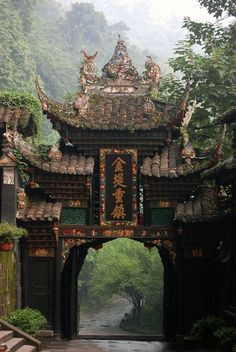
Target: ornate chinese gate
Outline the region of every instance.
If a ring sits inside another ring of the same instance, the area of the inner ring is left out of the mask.
[[[186,110],[189,85],[187,85],[178,111],[164,102],[153,98],[158,87],[160,76],[160,67],[149,57],[145,65],[146,71],[140,76],[129,57],[124,41],[119,38],[113,57],[103,68],[101,77],[96,76],[94,56],[85,56],[81,71],[80,81],[82,89],[75,102],[66,104],[54,101],[46,96],[36,81],[37,90],[43,111],[52,122],[54,127],[60,134],[60,144],[52,147],[42,155],[35,146],[26,142],[24,136],[34,132],[30,114],[23,109],[3,107],[0,112],[6,128],[3,137],[3,155],[0,160],[0,166],[3,170],[1,195],[11,201],[1,203],[1,221],[17,220],[19,225],[26,228],[29,235],[21,244],[22,272],[22,305],[40,309],[47,317],[49,326],[57,333],[71,338],[77,333],[77,277],[87,253],[88,248],[121,237],[130,238],[158,248],[164,267],[164,334],[168,337],[189,332],[192,322],[202,316],[222,310],[228,301],[218,281],[217,273],[221,273],[221,278],[229,278],[228,246],[224,233],[230,234],[230,224],[224,223],[219,205],[219,188],[205,188],[202,183],[203,172],[219,162],[220,141],[208,154],[196,154],[189,140],[186,123],[191,117]],[[17,165],[20,161],[20,183],[16,183]],[[16,211],[16,193],[19,198]]]

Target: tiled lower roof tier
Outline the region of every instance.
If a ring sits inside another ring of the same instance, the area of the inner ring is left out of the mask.
[[[204,171],[218,162],[216,155],[212,154],[207,157],[200,159],[196,158],[188,159],[188,163],[181,155],[181,150],[178,144],[171,144],[163,147],[162,151],[159,153],[157,152],[152,158],[150,157],[145,158],[143,162],[141,171],[144,176],[153,176],[158,178],[161,177],[167,177],[172,178]]]
[[[47,203],[46,201],[42,201],[40,202],[33,202],[24,208],[22,209],[18,209],[17,214],[17,219],[23,221],[47,221],[60,220],[61,213],[62,207],[62,203],[58,202],[54,203]]]
[[[236,175],[236,158],[232,156],[226,160],[223,161],[219,163],[215,166],[203,172],[202,177],[205,178],[210,177],[214,177],[220,173],[224,174],[224,172],[235,172]]]
[[[28,128],[28,132],[27,135],[30,135],[35,132],[36,128],[33,118],[29,118],[31,117],[31,113],[25,108],[21,107],[11,107],[6,105],[0,104],[0,123],[5,123],[12,126],[11,127],[15,130],[16,130],[20,127],[23,129]]]
[[[176,207],[174,220],[186,223],[210,221],[216,219],[219,215],[218,205],[217,200],[217,196],[214,189],[207,189],[195,198],[186,202],[182,203],[178,203]]]
[[[22,155],[31,165],[48,172],[58,173],[65,174],[88,175],[93,174],[94,164],[94,159],[91,157],[86,157],[75,153],[75,152],[71,153],[67,152],[63,153],[61,159],[49,160],[43,160],[37,152],[36,148],[32,147],[21,138],[18,137],[14,139],[14,143],[17,148]]]

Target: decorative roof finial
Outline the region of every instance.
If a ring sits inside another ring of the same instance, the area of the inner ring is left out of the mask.
[[[118,34],[118,38],[117,43],[123,43],[126,42],[122,39],[120,34]]]
[[[136,68],[134,67],[132,62],[128,55],[126,45],[125,46],[125,41],[121,39],[121,35],[119,33],[118,35],[118,39],[116,47],[115,46],[115,51],[110,61],[106,64],[102,70],[103,74],[103,78],[107,79],[114,79],[130,81],[139,79],[139,76]]]
[[[98,53],[97,50],[94,55],[90,56],[83,50],[81,50],[81,54],[82,52],[84,56],[84,61],[87,62],[93,62],[95,59]]]
[[[90,83],[94,83],[97,81],[96,72],[95,74],[96,69],[96,65],[95,65],[94,61],[98,53],[97,50],[94,55],[89,56],[85,50],[82,50],[81,53],[82,53],[84,57],[84,61],[80,69],[80,83],[83,85]]]

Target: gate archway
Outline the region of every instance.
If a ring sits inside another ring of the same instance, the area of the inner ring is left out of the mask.
[[[78,333],[78,293],[77,286],[78,276],[85,260],[88,250],[95,243],[88,243],[86,244],[76,245],[72,246],[62,271],[61,291],[62,323],[62,330],[64,335],[70,338],[74,338]],[[163,308],[163,332],[166,338],[172,337],[176,330],[177,296],[174,294],[177,280],[175,263],[172,260],[168,250],[164,246],[160,246],[154,245],[156,247],[160,255],[163,264],[164,272]],[[103,243],[109,241],[105,240],[96,243]]]

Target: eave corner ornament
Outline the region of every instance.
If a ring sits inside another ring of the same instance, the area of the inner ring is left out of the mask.
[[[160,66],[154,62],[154,60],[150,57],[152,56],[147,56],[148,60],[145,63],[145,65],[146,71],[144,71],[142,79],[144,83],[146,83],[153,84],[157,86],[159,83],[161,77],[161,73]]]
[[[96,65],[94,62],[95,59],[98,53],[97,50],[94,55],[88,55],[86,51],[82,50],[81,53],[83,54],[84,58],[84,60],[80,69],[80,82],[82,85],[91,84],[95,83],[97,81],[96,70]]]

